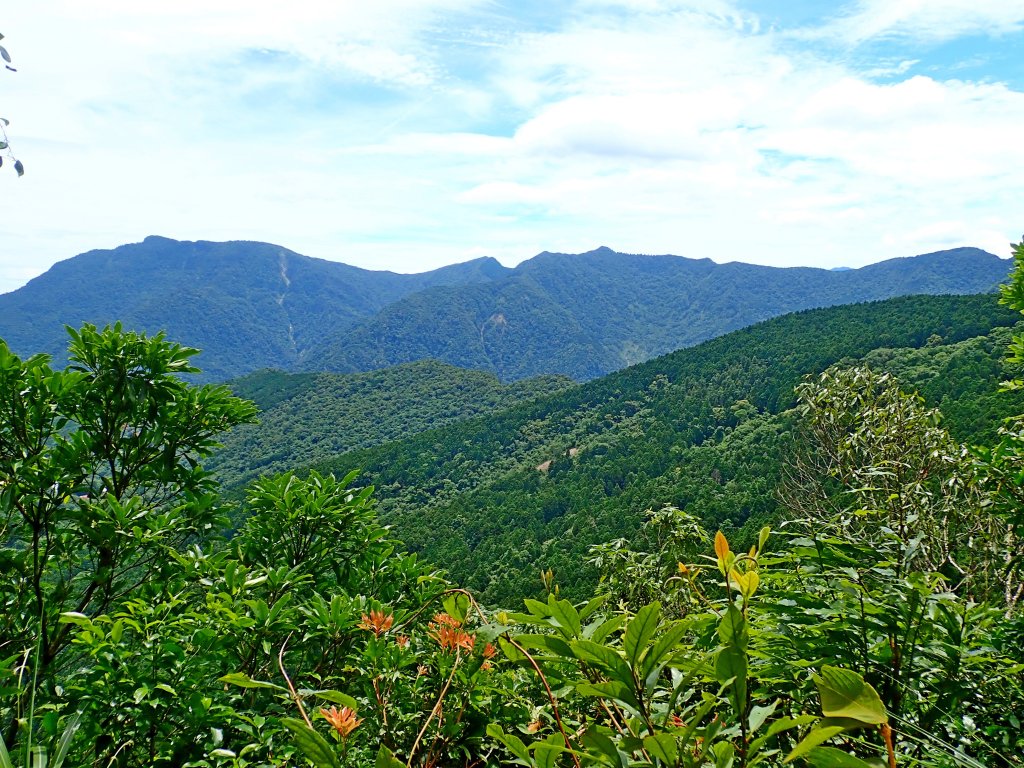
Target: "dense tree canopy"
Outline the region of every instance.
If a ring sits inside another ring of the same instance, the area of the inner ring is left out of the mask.
[[[926,766],[1021,766],[1024,692],[1018,553],[1020,428],[1011,423],[990,449],[967,453],[931,405],[897,385],[894,375],[848,364],[888,338],[943,352],[927,364],[921,350],[884,356],[941,393],[970,364],[984,365],[990,343],[966,340],[999,324],[983,302],[949,298],[939,321],[918,300],[802,317],[753,330],[695,353],[694,362],[664,361],[564,395],[584,414],[583,428],[544,469],[534,465],[521,480],[550,522],[572,515],[546,487],[568,480],[581,443],[605,464],[611,488],[669,488],[695,466],[704,482],[756,503],[767,491],[753,482],[761,465],[788,479],[771,504],[782,530],[759,527],[741,547],[736,530],[711,534],[715,493],[650,513],[638,536],[629,520],[608,523],[625,536],[590,542],[576,530],[556,528],[537,551],[519,550],[541,574],[538,597],[491,610],[404,547],[376,518],[374,492],[356,473],[265,476],[246,491],[245,514],[229,532],[216,483],[200,466],[223,431],[254,418],[255,408],[223,388],[187,384],[193,350],[117,327],[72,331],[68,368],[55,371],[42,356],[23,359],[0,349],[0,765],[191,766],[414,766],[519,764],[533,768],[696,768]],[[457,453],[485,451],[491,439],[528,452],[533,430],[557,431],[572,420],[551,408],[552,397],[468,425],[489,430],[478,442],[454,428],[427,432],[400,469],[429,475],[444,434],[458,435]],[[579,572],[587,559],[593,582],[549,563],[559,552]],[[952,391],[963,426],[978,423],[961,391]],[[459,527],[437,531],[448,546],[460,539]],[[484,564],[510,573],[516,562],[497,558]],[[875,325],[888,312],[903,323],[895,329]],[[634,449],[637,473],[617,461]],[[473,509],[462,506],[460,526],[468,527]],[[770,359],[783,375],[765,377]],[[1016,280],[1024,286],[1024,247]]]

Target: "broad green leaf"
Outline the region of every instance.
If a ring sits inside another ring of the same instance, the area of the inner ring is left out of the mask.
[[[515,638],[517,643],[525,648],[530,649],[546,651],[556,656],[568,659],[574,659],[576,656],[569,644],[561,638],[551,635],[520,635]]]
[[[608,595],[601,595],[591,599],[583,608],[579,610],[579,617],[581,621],[587,621],[594,612],[608,600]]]
[[[629,668],[622,656],[612,648],[586,640],[577,640],[572,642],[571,647],[577,658],[589,664],[599,666],[611,677],[625,684],[632,684],[632,676]]]
[[[581,629],[580,616],[576,609],[569,601],[563,600],[556,600],[553,595],[549,597],[548,607],[552,616],[565,631],[562,633],[568,638],[572,638],[579,637]]]
[[[659,760],[666,765],[675,765],[678,755],[675,737],[672,735],[663,733],[646,737],[643,740],[644,749],[652,756]]]
[[[614,699],[623,703],[635,710],[639,710],[639,703],[631,686],[616,681],[596,683],[577,683],[576,690],[583,696],[595,696]]]
[[[714,744],[713,751],[715,755],[715,764],[716,768],[732,768],[735,756],[735,749],[732,743],[724,741]]]
[[[591,751],[595,751],[609,760],[613,765],[617,765],[621,763],[620,755],[612,739],[606,734],[601,732],[595,725],[591,725],[584,734],[581,739],[582,744]]]
[[[856,672],[836,667],[824,665],[820,674],[813,677],[821,698],[823,714],[827,717],[850,718],[867,725],[875,725],[887,723],[888,719],[883,703],[875,690]]]
[[[351,696],[334,690],[324,690],[300,689],[299,692],[301,696],[314,696],[335,704],[350,708],[354,711],[358,711],[359,707],[357,700]]]
[[[619,614],[605,620],[596,619],[583,630],[583,637],[598,643],[602,643],[625,622],[625,615]]]
[[[549,617],[551,614],[550,610],[547,604],[536,600],[527,598],[523,600],[526,607],[534,617],[545,618]]]
[[[766,706],[756,706],[752,707],[748,721],[748,729],[751,734],[755,733],[774,712],[778,704],[777,700]]]
[[[662,629],[662,633],[644,657],[642,665],[641,678],[645,680],[661,663],[666,662],[678,643],[690,628],[684,622],[675,622]]]
[[[730,604],[720,622],[718,628],[718,636],[723,645],[732,647],[741,650],[746,650],[749,638],[749,633],[746,620],[734,604]]]
[[[442,602],[446,612],[455,619],[461,623],[466,621],[470,607],[470,602],[468,597],[464,594],[460,592],[446,596]]]
[[[517,759],[516,762],[529,766],[533,764],[525,744],[515,734],[506,734],[500,726],[491,722],[486,728],[487,735],[503,744]]]
[[[254,680],[244,673],[238,672],[228,674],[218,678],[218,682],[250,689],[267,689],[285,692],[287,689],[279,685],[269,682]]]
[[[807,754],[817,746],[847,729],[841,726],[830,725],[832,726],[819,727],[813,728],[804,738],[789,754],[785,759],[783,763],[789,763],[797,758]]]
[[[818,719],[812,715],[803,715],[795,717],[784,717],[772,722],[767,731],[764,735],[754,740],[751,744],[748,753],[751,756],[755,755],[771,738],[778,734],[788,730],[815,722]]]
[[[716,678],[718,682],[725,684],[732,680],[732,685],[738,692],[738,696],[741,701],[745,699],[746,680],[748,667],[746,656],[740,651],[734,648],[727,647],[719,650],[716,660],[715,669]]]
[[[654,602],[639,609],[634,617],[626,627],[623,644],[627,659],[632,667],[638,668],[642,653],[656,633],[660,622],[661,612],[661,606],[659,602]]]
[[[556,746],[549,743],[542,742],[534,745],[534,757],[537,768],[555,768],[559,754],[565,751],[565,747]]]
[[[394,754],[384,745],[381,745],[376,757],[375,764],[375,768],[405,768],[405,764],[395,758]]]
[[[283,718],[281,721],[292,734],[295,745],[300,749],[307,759],[313,762],[316,768],[343,768],[334,750],[322,735],[311,729],[302,721],[294,718]]]
[[[876,768],[876,766],[860,758],[833,747],[819,747],[813,749],[806,757],[807,761],[815,768]]]
[[[507,659],[511,662],[523,661],[527,657],[504,636],[499,636],[497,639],[503,655]]]

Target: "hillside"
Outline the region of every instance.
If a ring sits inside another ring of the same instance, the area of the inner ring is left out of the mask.
[[[774,510],[773,486],[792,426],[793,388],[804,374],[819,371],[836,362],[863,358],[905,377],[933,403],[948,409],[952,429],[961,439],[990,437],[1001,416],[1024,409],[1024,402],[994,395],[972,400],[978,390],[991,391],[1003,376],[1001,336],[959,344],[1017,321],[1015,314],[999,307],[992,296],[916,297],[793,313],[633,367],[545,399],[317,464],[317,468],[338,473],[362,467],[365,481],[379,488],[382,516],[412,548],[449,568],[455,578],[496,603],[535,591],[538,567],[555,567],[564,589],[587,589],[595,575],[580,566],[590,544],[634,535],[644,510],[666,504],[693,508],[711,524],[729,527],[771,516]]]
[[[227,383],[237,395],[255,401],[260,409],[260,424],[239,426],[223,436],[224,447],[207,465],[225,484],[235,484],[349,451],[376,445],[564,390],[575,383],[566,377],[545,376],[504,385],[491,373],[458,368],[433,361],[422,361],[371,372],[356,374],[315,373],[291,374],[278,371],[259,371]]]
[[[108,250],[91,251],[59,263],[17,291],[0,296],[0,335],[16,353],[46,352],[61,360],[67,342],[62,325],[77,327],[88,321],[100,326],[120,320],[126,328],[153,332],[165,329],[169,338],[203,350],[199,362],[205,380],[221,380],[263,368],[295,368],[326,337],[334,338],[353,325],[407,295],[428,287],[490,280],[506,271],[494,259],[481,259],[415,275],[371,271],[304,256],[275,245],[251,242],[183,242],[152,236],[139,243]]]
[[[432,358],[452,365],[489,371],[505,382],[551,372],[586,380],[776,315],[801,309],[920,293],[974,293],[990,291],[1007,276],[1009,263],[978,249],[964,248],[883,262],[855,270],[785,269],[675,257],[620,254],[606,248],[579,255],[543,253],[510,270],[488,257],[416,275],[371,271],[300,255],[279,246],[252,242],[183,242],[153,236],[140,243],[86,253],[59,263],[19,290],[0,296],[0,334],[17,353],[49,352],[60,363],[66,341],[61,326],[122,321],[128,329],[166,332],[176,341],[202,349],[203,380],[223,380],[265,368],[352,373]]]

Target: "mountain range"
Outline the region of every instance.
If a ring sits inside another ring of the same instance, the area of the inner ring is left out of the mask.
[[[206,380],[223,380],[264,368],[298,371],[360,372],[426,359],[488,371],[505,381],[555,373],[586,380],[790,311],[913,294],[966,294],[992,291],[1007,275],[1010,263],[979,249],[963,248],[880,262],[858,269],[779,268],[678,257],[622,254],[603,247],[583,254],[542,253],[511,269],[488,257],[413,275],[367,270],[301,255],[279,246],[253,242],[182,242],[152,235],[140,243],[84,253],[59,263],[18,290],[0,296],[0,335],[17,354],[47,352],[59,363],[67,343],[61,326],[122,321],[126,327],[152,332],[165,330],[170,338],[204,350],[199,362]]]

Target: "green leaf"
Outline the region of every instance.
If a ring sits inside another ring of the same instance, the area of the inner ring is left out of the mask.
[[[823,714],[828,717],[847,718],[859,721],[865,725],[879,725],[889,721],[883,704],[877,692],[856,672],[836,667],[824,665],[820,674],[813,677],[821,698]]]
[[[624,623],[626,616],[619,614],[605,620],[596,619],[583,630],[583,637],[598,643],[601,643]]]
[[[678,756],[678,752],[676,744],[675,737],[670,734],[663,733],[646,737],[642,740],[644,748],[649,754],[667,765],[675,765]]]
[[[581,621],[587,621],[593,613],[607,601],[609,596],[607,595],[601,595],[591,599],[579,612],[579,617]]]
[[[632,667],[636,668],[639,664],[642,653],[656,633],[660,622],[661,612],[661,606],[659,602],[654,602],[641,608],[627,626],[623,642],[626,657]]]
[[[724,685],[731,680],[737,703],[745,701],[746,683],[748,668],[747,660],[745,654],[736,648],[728,647],[719,650],[716,660],[715,667],[716,680]]]
[[[745,651],[748,644],[749,634],[746,620],[734,604],[730,604],[718,627],[718,635],[723,645]]]
[[[615,744],[607,734],[600,731],[595,725],[591,725],[584,734],[581,739],[582,744],[587,748],[598,753],[603,756],[608,758],[613,765],[619,765],[621,762],[620,756]]]
[[[569,644],[564,640],[558,637],[550,635],[521,635],[516,637],[516,641],[525,648],[546,651],[556,656],[568,659],[574,659],[576,656]]]
[[[534,745],[534,757],[537,768],[555,768],[559,756],[566,748],[542,742]]]
[[[470,605],[469,598],[464,594],[460,592],[446,596],[443,601],[443,605],[447,613],[461,623],[465,622],[468,616]]]
[[[783,717],[771,723],[765,735],[761,736],[752,742],[748,751],[749,756],[753,756],[773,737],[777,734],[798,727],[812,723],[817,719],[812,715],[802,715],[795,717]]]
[[[798,757],[805,755],[820,744],[846,730],[847,729],[841,726],[831,725],[829,726],[813,728],[804,738],[789,754],[785,759],[783,763],[789,763]]]
[[[300,749],[307,759],[313,762],[316,768],[343,768],[334,750],[322,735],[311,729],[302,721],[294,718],[285,718],[281,721],[292,734],[295,745]]]
[[[579,614],[575,608],[569,601],[563,600],[555,600],[553,594],[549,599],[548,607],[552,617],[557,621],[561,628],[565,630],[563,633],[567,638],[572,638],[579,637],[581,630],[581,624]]]
[[[586,640],[572,641],[571,648],[577,658],[593,666],[598,666],[611,677],[625,684],[632,684],[632,676],[629,668],[622,656],[612,648]]]
[[[517,759],[516,762],[529,766],[533,764],[525,744],[515,734],[506,734],[500,726],[491,722],[486,728],[487,735],[503,744]]]
[[[347,707],[355,711],[359,710],[359,705],[356,699],[349,695],[333,690],[322,690],[300,689],[299,694],[303,696],[311,695],[325,700],[332,703]]]
[[[614,699],[636,710],[640,708],[639,703],[631,686],[617,681],[610,681],[591,684],[586,682],[577,684],[576,689],[579,694],[586,696],[595,696]]]
[[[715,764],[716,768],[732,768],[735,755],[735,749],[732,743],[723,741],[714,745],[713,750],[715,757]]]
[[[390,750],[385,745],[381,745],[376,757],[375,764],[375,768],[405,768],[405,764],[398,760]]]
[[[806,757],[807,761],[815,768],[876,768],[872,763],[833,747],[819,747],[813,749]]]
[[[664,629],[661,635],[643,658],[642,670],[640,678],[646,680],[661,662],[667,662],[669,656],[679,642],[690,628],[683,622],[675,622]]]
[[[507,659],[511,662],[525,661],[526,656],[504,636],[499,636],[497,639],[503,655]]]
[[[751,734],[755,733],[774,712],[778,704],[777,700],[766,706],[754,706],[751,710],[748,721],[748,729]]]
[[[279,685],[269,682],[254,680],[244,673],[238,672],[228,674],[218,678],[218,682],[249,689],[266,689],[275,690],[283,692],[287,689]]]
[[[1,735],[0,737],[0,768],[13,768],[13,764],[6,746]]]

